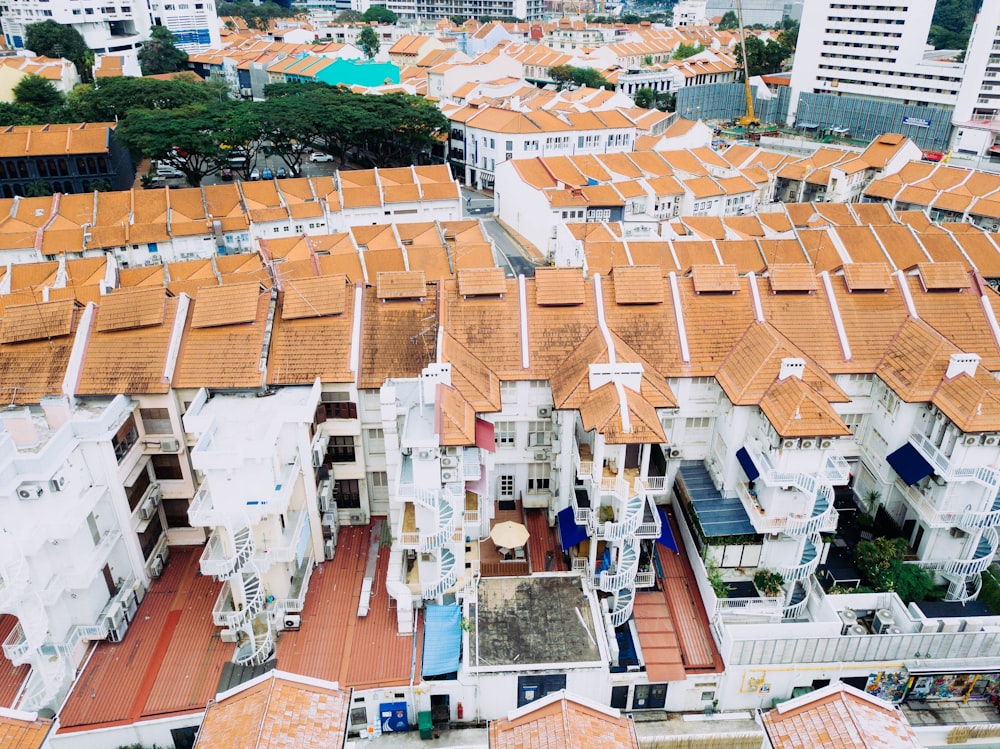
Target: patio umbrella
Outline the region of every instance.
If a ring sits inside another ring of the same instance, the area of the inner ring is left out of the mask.
[[[517,548],[523,546],[529,538],[529,533],[527,529],[523,524],[511,521],[505,521],[494,526],[490,533],[490,537],[497,546],[508,548]]]

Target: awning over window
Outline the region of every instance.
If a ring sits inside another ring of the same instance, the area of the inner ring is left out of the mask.
[[[561,543],[563,551],[566,551],[572,547],[587,539],[588,535],[587,529],[583,526],[577,525],[575,521],[574,508],[571,506],[560,511],[557,516]]]
[[[933,472],[933,467],[919,452],[912,444],[908,442],[898,449],[887,456],[887,461],[906,484],[913,485]]]
[[[661,520],[661,533],[657,540],[657,542],[667,547],[676,553],[678,552],[678,548],[665,512],[662,508],[658,508],[658,512]]]
[[[457,605],[440,605],[426,604],[425,611],[422,673],[422,677],[439,676],[458,672],[461,648],[461,608]]]
[[[759,472],[747,450],[741,447],[737,452],[736,456],[748,480],[753,481],[759,477]]]
[[[475,423],[475,442],[476,446],[489,452],[496,452],[495,433],[495,428],[492,423],[482,419],[476,418]]]

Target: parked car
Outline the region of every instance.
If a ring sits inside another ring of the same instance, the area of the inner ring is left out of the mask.
[[[229,167],[224,167],[220,173],[220,178],[224,181],[232,181],[234,177],[233,170]]]
[[[278,179],[285,179],[288,175],[286,169],[282,167],[276,168],[275,177]]]
[[[156,171],[156,176],[166,179],[184,178],[184,173],[175,167],[169,164],[160,162],[162,163],[157,164]]]
[[[264,167],[261,173],[262,180],[269,180],[273,179],[274,175],[270,167]]]
[[[309,160],[313,163],[320,163],[331,162],[334,160],[332,155],[323,152],[315,151],[310,154]]]
[[[261,173],[258,168],[254,168],[250,173],[250,181],[259,181],[261,178]]]

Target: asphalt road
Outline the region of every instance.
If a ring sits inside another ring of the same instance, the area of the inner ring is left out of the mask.
[[[512,235],[497,223],[493,215],[493,198],[462,186],[463,212],[464,217],[480,219],[488,235],[492,238],[500,256],[498,260],[503,263],[509,276],[514,277],[521,275],[532,278],[535,266],[528,254]]]

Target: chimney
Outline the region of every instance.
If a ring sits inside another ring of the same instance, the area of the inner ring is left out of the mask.
[[[790,377],[795,377],[801,380],[803,377],[805,363],[803,358],[782,358],[781,365],[778,377],[779,380],[784,380]]]
[[[4,429],[10,436],[16,447],[33,447],[39,444],[40,440],[37,429],[33,421],[30,410],[26,408],[9,410],[0,413]]]
[[[68,398],[64,396],[57,397],[43,397],[41,400],[41,406],[50,429],[53,431],[57,430],[71,419],[72,411]]]
[[[948,368],[945,376],[948,380],[962,374],[966,374],[973,378],[981,357],[979,355],[970,353],[957,353],[950,356]]]

